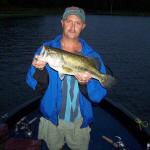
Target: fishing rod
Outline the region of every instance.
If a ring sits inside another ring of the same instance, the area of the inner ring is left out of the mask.
[[[120,150],[128,150],[124,143],[123,142],[121,138],[122,137],[116,136],[115,137],[117,138],[117,142],[115,142],[109,138],[105,136],[102,136],[102,138],[111,144],[116,148]]]

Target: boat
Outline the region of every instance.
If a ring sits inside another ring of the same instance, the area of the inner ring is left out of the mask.
[[[89,150],[118,150],[116,149],[123,150],[144,150],[150,146],[150,128],[148,127],[148,123],[141,120],[126,109],[122,106],[116,103],[112,100],[106,97],[98,104],[93,104],[94,120],[90,126],[92,130],[91,131],[91,137],[89,145]],[[41,99],[41,95],[37,95],[36,97],[19,106],[12,111],[0,116],[0,149],[7,150],[48,150],[46,143],[42,140],[37,140],[38,130],[38,126],[41,115],[39,107]],[[64,149],[66,150],[70,150],[65,144]]]

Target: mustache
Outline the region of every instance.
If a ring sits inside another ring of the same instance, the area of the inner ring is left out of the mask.
[[[69,29],[68,32],[76,33],[77,32],[73,29]]]

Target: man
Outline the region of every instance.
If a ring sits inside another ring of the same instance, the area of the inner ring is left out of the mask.
[[[91,77],[90,73],[86,72],[85,75],[78,73],[74,76],[66,75],[63,80],[60,80],[58,73],[51,68],[48,64],[37,59],[41,50],[41,46],[36,53],[31,66],[27,74],[27,80],[28,85],[39,92],[43,92],[44,95],[41,102],[40,108],[43,115],[40,120],[39,129],[39,133],[38,138],[45,140],[50,150],[60,150],[65,143],[73,150],[88,150],[88,146],[90,138],[90,129],[89,125],[93,120],[93,114],[92,110],[91,101],[96,102],[100,102],[106,94],[106,89],[103,88],[98,81],[92,78]],[[98,59],[100,64],[98,69],[102,72],[106,73],[104,65],[101,58],[83,39],[79,38],[80,33],[86,27],[85,20],[85,14],[83,9],[76,7],[70,7],[66,8],[61,21],[63,31],[62,35],[57,36],[54,40],[42,44],[57,48],[73,53],[79,53],[85,56],[91,57],[95,57]]]

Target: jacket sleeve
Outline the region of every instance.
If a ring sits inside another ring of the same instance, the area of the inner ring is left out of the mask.
[[[40,70],[36,69],[31,63],[31,65],[27,73],[26,80],[26,82],[31,88],[39,93],[41,93],[45,92],[46,88],[47,89],[49,81],[48,72],[45,66],[44,70]],[[35,54],[39,55],[41,50],[41,46]]]
[[[44,93],[48,86],[49,82],[49,77],[48,72],[46,68],[46,66],[43,70],[38,70],[37,68],[33,76],[34,78],[35,80],[36,78],[37,83],[35,89],[38,93],[44,94]]]
[[[34,90],[35,90],[37,83],[36,79],[33,77],[34,73],[35,73],[36,69],[31,65],[27,73],[26,79],[26,83]]]
[[[49,77],[47,69],[45,67],[43,70],[39,70],[35,68],[31,65],[30,69],[28,71],[26,79],[27,84],[34,90],[38,92],[39,93],[43,94],[47,88],[48,86],[49,81]]]
[[[93,102],[99,103],[105,96],[107,94],[107,90],[101,86],[101,85],[98,80],[92,78],[87,84],[83,85],[79,85],[80,90],[83,95],[88,99]],[[99,67],[99,71],[105,74],[106,74],[106,72],[105,67],[101,58],[100,56],[99,58],[100,63]]]

